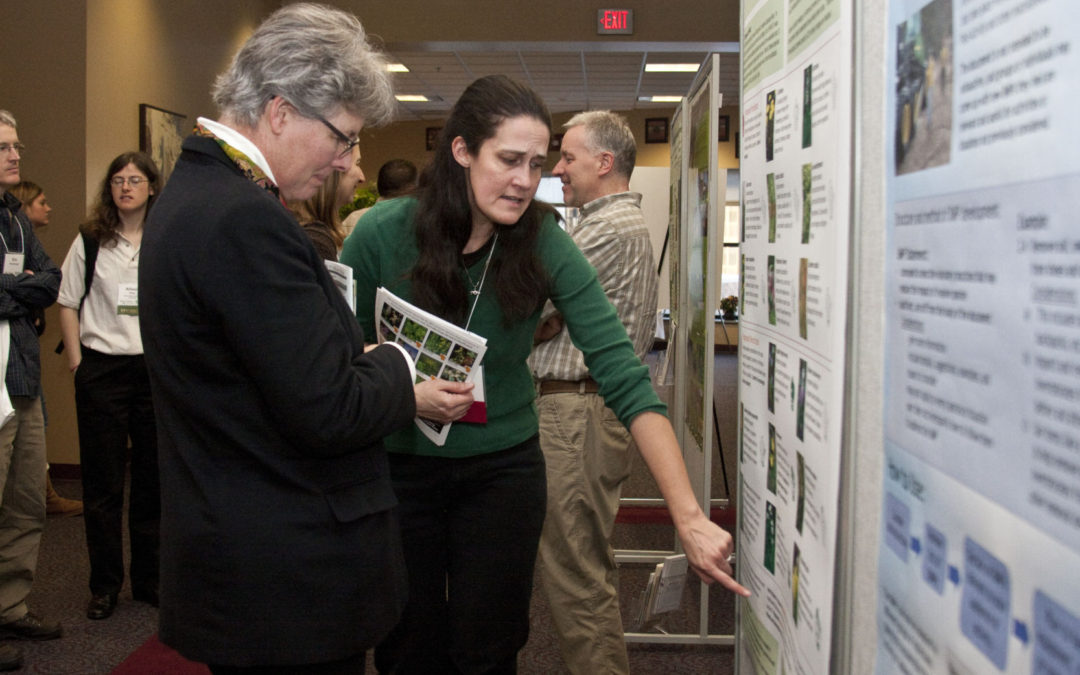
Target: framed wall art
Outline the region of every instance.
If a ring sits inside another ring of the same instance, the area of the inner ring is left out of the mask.
[[[645,143],[667,143],[669,139],[668,118],[647,118],[645,121]]]
[[[139,104],[139,122],[140,134],[139,149],[149,154],[161,172],[162,184],[166,182],[180,153],[183,140],[190,133],[185,115],[146,104]]]

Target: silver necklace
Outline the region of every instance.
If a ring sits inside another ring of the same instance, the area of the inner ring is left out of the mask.
[[[469,282],[473,287],[469,292],[473,297],[473,302],[464,328],[468,330],[474,312],[476,308],[495,248],[499,234],[496,230],[492,243],[491,248],[488,253],[479,282],[474,283],[467,267],[462,263]]]

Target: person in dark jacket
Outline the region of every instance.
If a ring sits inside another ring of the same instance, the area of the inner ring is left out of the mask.
[[[356,16],[326,6],[297,3],[279,9],[257,28],[216,83],[213,94],[221,114],[217,121],[200,117],[147,221],[139,273],[139,316],[158,427],[162,504],[159,638],[188,659],[207,663],[212,672],[362,673],[365,652],[393,627],[405,602],[406,586],[397,515],[381,438],[408,425],[417,413],[449,421],[465,410],[472,398],[464,387],[418,385],[407,352],[391,344],[364,351],[364,335],[313,247],[284,202],[310,198],[332,172],[347,170],[360,128],[389,121],[395,104],[383,57],[372,49]]]

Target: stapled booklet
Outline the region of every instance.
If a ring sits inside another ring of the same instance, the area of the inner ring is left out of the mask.
[[[486,406],[483,395],[482,360],[487,348],[487,339],[481,336],[463,329],[398,297],[383,287],[379,287],[376,294],[375,315],[379,342],[397,342],[409,353],[415,363],[417,383],[434,379],[476,384],[473,393],[475,402],[462,420],[469,422],[486,422]],[[438,446],[445,444],[451,425],[417,417],[416,424],[425,436]]]

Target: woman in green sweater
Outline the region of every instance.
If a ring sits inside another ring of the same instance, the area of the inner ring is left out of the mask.
[[[652,389],[647,368],[637,359],[624,329],[585,258],[557,224],[553,209],[533,200],[545,161],[552,122],[545,106],[533,91],[502,76],[489,76],[472,83],[452,109],[429,166],[423,172],[417,196],[381,202],[365,215],[345,243],[341,261],[353,267],[357,285],[357,315],[367,335],[376,335],[375,290],[380,287],[488,339],[483,365],[486,422],[454,422],[444,446],[434,445],[416,428],[386,438],[395,490],[399,500],[409,582],[409,601],[400,624],[375,652],[380,673],[515,672],[517,651],[526,643],[534,561],[545,510],[545,471],[539,444],[532,378],[526,362],[543,305],[549,297],[562,315],[607,404],[631,432],[665,498],[692,567],[706,582],[717,581],[740,594],[749,594],[730,575],[731,536],[706,518],[695,500],[665,408]],[[440,399],[443,410],[459,409],[472,395],[461,389],[420,384],[416,394]]]

